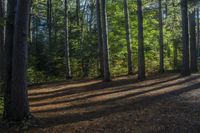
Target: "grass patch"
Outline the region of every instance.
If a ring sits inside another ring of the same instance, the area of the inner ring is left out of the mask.
[[[0,96],[0,120],[2,118],[3,112],[3,98],[4,97]]]

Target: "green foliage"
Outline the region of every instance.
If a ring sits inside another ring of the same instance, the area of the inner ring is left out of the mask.
[[[32,16],[32,39],[29,39],[31,43],[29,46],[29,64],[28,75],[30,83],[64,79],[65,77],[64,48],[64,8],[63,1],[55,0],[52,5],[52,41],[49,45],[48,26],[46,7],[46,0],[33,1]],[[98,46],[97,41],[96,16],[96,11],[92,7],[92,1],[81,1],[80,13],[79,16],[80,24],[77,26],[76,9],[76,2],[73,0],[69,0],[69,35],[70,53],[71,69],[73,78],[78,79],[85,77],[86,78],[93,78],[99,76],[99,59],[97,51]],[[108,29],[109,48],[110,68],[112,77],[123,75],[127,74],[127,54],[126,37],[125,26],[124,5],[123,1],[116,1],[108,0],[107,3]],[[169,70],[172,69],[179,69],[181,62],[181,16],[180,1],[176,0],[172,1],[162,1],[163,8],[164,42],[164,51],[165,69]],[[159,65],[159,34],[158,11],[158,0],[144,0],[143,3],[144,29],[145,55],[146,72],[153,72],[158,71]],[[130,28],[131,32],[134,72],[137,72],[138,56],[137,54],[138,50],[138,36],[137,5],[136,1],[129,0]],[[175,58],[174,53],[176,50],[178,54],[177,59],[177,64],[174,65],[174,60]],[[175,45],[178,48],[175,50]]]

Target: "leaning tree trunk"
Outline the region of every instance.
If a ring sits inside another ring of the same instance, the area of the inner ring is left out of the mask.
[[[138,79],[142,80],[145,79],[145,65],[144,50],[144,41],[143,26],[143,19],[142,6],[142,2],[141,0],[137,0],[138,12]]]
[[[11,96],[12,72],[12,59],[13,51],[14,33],[15,16],[16,0],[8,0],[7,3],[7,15],[6,28],[6,32],[5,49],[5,76],[4,93],[4,111],[3,118],[7,120],[11,120],[12,119],[11,110],[12,112],[11,103]]]
[[[181,5],[182,21],[182,36],[183,46],[182,55],[183,53],[182,57],[183,55],[182,60],[182,75],[186,75],[184,76],[190,75],[189,60],[189,40],[188,25],[188,0],[181,0]]]
[[[124,12],[125,16],[126,30],[126,37],[127,45],[128,59],[128,74],[131,75],[133,74],[133,69],[132,54],[131,41],[130,30],[129,17],[128,2],[127,0],[124,0]]]
[[[71,77],[71,72],[70,63],[69,52],[69,48],[68,33],[68,0],[65,0],[65,5],[64,3],[65,8],[64,6],[65,10],[65,16],[64,14],[65,23],[65,29],[64,27],[65,33],[65,59],[66,73],[66,79],[72,78]]]
[[[28,100],[26,76],[27,64],[27,41],[28,33],[29,27],[28,29],[29,22],[30,2],[30,0],[18,0],[17,3],[16,13],[15,20],[14,42],[13,51],[13,56],[12,61],[13,59],[12,70],[12,81],[11,100],[11,104],[12,108],[11,115],[13,120],[16,121],[20,121],[28,117],[29,113],[29,107]]]
[[[108,43],[108,29],[107,20],[106,5],[106,0],[102,0],[101,8],[102,12],[102,25],[103,41],[103,52],[104,68],[104,81],[108,81],[112,80],[110,78],[110,73],[109,62],[109,58]]]
[[[163,24],[162,9],[162,0],[159,0],[159,30],[160,34],[159,32],[160,39],[159,37],[160,51],[160,66],[159,70],[162,74],[164,71],[164,58],[163,45],[164,45],[163,38]]]
[[[190,71],[192,72],[196,72],[198,71],[197,64],[197,54],[196,39],[196,21],[195,23],[196,18],[195,14],[195,10],[194,10],[189,14],[189,18],[190,32]]]
[[[101,5],[100,0],[96,0],[96,6],[97,20],[97,24],[98,38],[98,50],[100,65],[100,77],[103,77],[104,73],[103,66],[104,66],[103,61],[103,43],[102,32],[102,28],[101,13],[101,7],[100,9]]]

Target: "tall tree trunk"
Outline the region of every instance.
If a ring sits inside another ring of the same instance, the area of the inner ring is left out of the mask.
[[[162,0],[159,0],[159,30],[160,34],[159,32],[160,39],[159,37],[160,51],[160,66],[159,70],[162,74],[164,71],[164,58],[163,45],[164,45],[163,38],[163,24],[162,9]]]
[[[104,66],[103,61],[103,43],[102,32],[102,28],[101,13],[101,5],[100,0],[96,0],[96,7],[97,19],[97,23],[98,37],[98,50],[100,65],[100,77],[103,77],[104,73],[103,66]]]
[[[194,10],[189,14],[189,18],[190,32],[190,71],[192,72],[196,72],[198,71],[197,64],[197,54],[196,39],[196,25],[195,20],[196,22],[195,10]]]
[[[79,27],[80,23],[80,14],[79,16],[80,12],[80,0],[76,0],[76,14],[77,24]]]
[[[3,28],[5,28],[4,25],[0,25],[0,94],[1,94],[3,90],[2,91],[3,87],[3,84],[4,80],[3,82],[4,76],[4,58],[5,60],[4,55],[4,43],[5,43],[4,39],[5,35],[4,36],[5,32],[4,34],[5,29]],[[5,8],[4,7],[5,5],[4,0],[0,0],[0,18],[4,18],[4,12]]]
[[[106,5],[106,1],[104,0],[102,0],[102,6],[101,4],[102,8],[101,6],[102,12],[102,25],[103,41],[103,52],[104,68],[104,81],[109,81],[111,80],[110,75],[109,61],[109,57],[108,42],[108,29],[107,20]]]
[[[94,10],[95,6],[93,0],[90,0],[90,13],[89,26],[89,30],[91,34],[92,32],[92,28],[94,16]]]
[[[199,15],[199,8],[197,8],[197,48],[198,52],[197,57],[199,57],[199,55],[200,49],[199,51],[200,47],[200,30],[199,17],[200,13]]]
[[[189,60],[189,40],[188,25],[188,0],[181,0],[181,5],[182,21],[182,34],[183,48],[182,55],[183,53],[182,64],[182,75],[186,75],[184,76],[190,75]]]
[[[52,46],[52,0],[47,0],[47,22],[48,36],[48,51],[47,52],[49,57],[51,56]],[[48,63],[47,65],[47,69],[50,69],[48,67]],[[47,59],[49,60],[51,59]],[[49,64],[49,61],[48,62]]]
[[[138,16],[138,79],[142,80],[145,79],[145,64],[144,49],[144,41],[143,26],[143,20],[142,5],[142,0],[137,0]]]
[[[12,111],[12,119],[15,120],[20,121],[28,117],[29,113],[29,106],[28,102],[27,85],[26,77],[27,63],[27,43],[29,19],[30,7],[30,0],[18,0],[17,3],[16,13],[15,20],[14,44],[13,49],[13,56],[12,61],[13,59],[12,74],[12,89],[11,93]]]
[[[65,5],[64,3],[65,9],[65,14],[64,18],[65,20],[65,59],[66,73],[66,79],[72,78],[71,77],[71,72],[70,63],[69,52],[69,48],[68,33],[68,0],[65,0]]]
[[[178,57],[177,59],[178,54],[177,56],[178,52],[178,46],[176,38],[173,36],[173,49],[174,53],[173,58],[173,68],[175,72],[177,69]],[[174,10],[173,18],[174,23],[176,20],[175,7],[175,0],[173,0],[172,2],[173,10],[174,8],[173,12]],[[174,35],[174,32],[173,33]]]
[[[13,48],[14,36],[15,14],[15,10],[17,2],[16,0],[8,0],[7,3],[7,15],[6,28],[6,32],[5,49],[5,78],[4,95],[4,111],[3,118],[7,120],[11,120],[12,119],[11,110],[12,112],[11,103],[11,94],[12,76],[12,62]]]
[[[128,74],[131,75],[133,74],[133,68],[132,55],[131,40],[130,30],[129,17],[128,2],[128,0],[124,0],[124,7],[125,21],[126,25],[125,23],[126,27],[125,26],[126,30],[126,37],[127,45],[128,59]]]

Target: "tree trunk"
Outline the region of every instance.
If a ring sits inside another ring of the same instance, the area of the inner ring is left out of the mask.
[[[132,55],[131,40],[130,30],[129,17],[128,2],[127,0],[124,0],[124,7],[125,21],[126,25],[125,23],[126,27],[126,37],[127,45],[128,59],[128,74],[131,75],[133,74],[133,68]]]
[[[182,75],[186,75],[184,76],[190,75],[189,60],[189,40],[188,25],[188,0],[181,0],[181,5],[182,21],[182,34],[183,48],[182,55],[183,53],[182,64]]]
[[[164,58],[163,45],[164,45],[163,38],[163,24],[162,9],[162,0],[159,0],[159,30],[160,34],[159,32],[160,39],[159,37],[160,51],[160,66],[159,70],[162,74],[164,71]]]
[[[11,110],[12,112],[11,103],[11,96],[12,74],[12,60],[13,50],[14,34],[15,14],[15,10],[17,2],[16,0],[8,0],[7,3],[7,15],[6,28],[6,32],[5,49],[5,78],[4,95],[4,111],[3,118],[7,120],[11,120],[12,119]]]
[[[66,79],[72,78],[71,77],[71,72],[70,63],[69,52],[69,48],[68,33],[68,0],[65,0],[65,5],[64,3],[65,9],[65,14],[64,18],[65,20],[65,59],[66,73]]]
[[[12,88],[11,92],[12,112],[12,119],[16,121],[20,121],[28,117],[29,113],[29,106],[28,102],[27,85],[26,77],[27,63],[27,43],[29,19],[30,7],[30,0],[18,0],[17,5],[15,20],[14,44],[13,49],[13,56],[12,61],[13,59],[12,74]]]
[[[98,38],[98,50],[100,65],[100,77],[103,77],[104,76],[104,72],[103,67],[104,69],[103,65],[104,67],[103,60],[103,43],[102,32],[102,28],[101,13],[101,7],[100,9],[101,5],[100,0],[96,0],[96,6],[97,20],[97,24]]]
[[[52,48],[51,44],[52,46],[52,39],[51,41],[52,37],[52,0],[49,0],[49,10],[48,8],[49,12],[49,15],[48,13],[49,17],[47,18],[49,18],[48,22],[50,23],[48,25],[49,29],[49,52],[51,53]]]
[[[174,58],[173,56],[174,63],[173,64],[174,66],[173,67],[175,72],[177,70],[177,66],[178,60],[177,61],[178,51],[178,47],[177,43],[175,39],[173,39],[174,53]]]
[[[190,32],[190,71],[192,72],[196,72],[198,71],[197,64],[197,54],[196,39],[196,24],[195,22],[196,18],[195,14],[195,10],[194,10],[189,14],[189,18]]]
[[[199,47],[200,49],[200,30],[199,17],[199,8],[197,8],[197,48],[198,52],[197,57],[199,57],[199,51],[200,53]]]
[[[102,6],[101,4],[102,8],[101,6],[102,10],[102,25],[103,41],[103,52],[104,68],[104,81],[108,81],[112,80],[110,78],[110,73],[109,62],[109,58],[108,43],[108,29],[107,20],[106,5],[106,1],[104,0],[102,0]]]
[[[143,26],[143,19],[142,6],[142,2],[141,0],[137,0],[138,16],[138,79],[143,80],[145,79],[145,64],[144,49],[144,41]]]
[[[77,24],[79,27],[80,23],[80,14],[79,16],[80,12],[80,0],[76,0],[76,14]]]
[[[4,55],[4,47],[5,39],[4,41],[5,33],[4,34],[5,29],[3,28],[6,28],[2,25],[0,25],[0,94],[2,94],[3,89],[3,85],[4,73],[3,75],[4,71],[4,58],[5,60]],[[5,8],[4,7],[5,5],[4,0],[0,0],[0,18],[4,18],[4,12]]]

